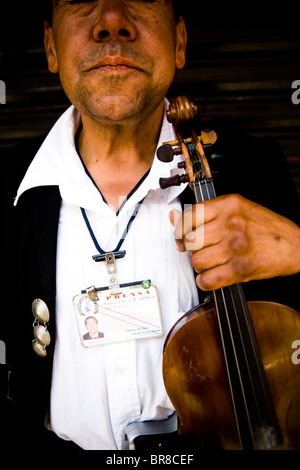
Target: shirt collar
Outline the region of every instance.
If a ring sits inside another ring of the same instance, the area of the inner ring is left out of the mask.
[[[76,150],[75,141],[75,136],[80,124],[80,113],[74,106],[70,106],[58,120],[49,133],[30,165],[18,189],[14,204],[17,205],[19,199],[23,193],[32,188],[55,185],[59,187],[62,199],[72,204],[76,204],[90,210],[99,211],[99,193],[92,184],[83,184],[89,180]],[[156,154],[149,175],[141,186],[138,192],[160,189],[159,182],[160,177],[166,178],[181,172],[177,168],[178,162],[182,160],[182,156],[175,156],[173,161],[169,163],[160,162]],[[167,120],[165,112],[157,149],[165,142],[176,139],[173,127]],[[168,188],[164,192],[168,202],[174,199],[185,189],[186,185]],[[92,203],[93,198],[97,198],[97,203]],[[165,100],[165,111],[169,101]]]
[[[60,185],[64,175],[61,171],[66,169],[69,162],[71,162],[73,178],[77,177],[82,178],[80,169],[81,163],[75,148],[74,138],[80,123],[80,113],[71,105],[58,120],[50,131],[31,163],[18,189],[14,204],[17,205],[19,199],[23,193],[30,189],[43,186]],[[68,177],[72,177],[71,173]]]

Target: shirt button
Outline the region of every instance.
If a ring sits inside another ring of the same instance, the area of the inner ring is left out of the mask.
[[[124,365],[119,365],[115,367],[115,371],[116,375],[118,375],[122,376],[126,374],[127,372],[127,367]]]

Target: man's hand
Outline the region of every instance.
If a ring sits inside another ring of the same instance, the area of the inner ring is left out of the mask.
[[[184,218],[179,211],[171,211],[170,216],[171,222],[175,228],[175,239],[179,251],[189,251],[192,265],[198,274],[196,281],[198,286],[205,291],[218,289],[236,283],[295,274],[300,271],[300,228],[289,220],[265,208],[238,195],[229,195],[220,197],[192,206],[184,212]]]

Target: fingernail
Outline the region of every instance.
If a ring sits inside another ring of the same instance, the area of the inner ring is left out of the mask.
[[[179,243],[175,238],[175,242],[176,250],[182,253],[182,252],[186,251],[185,250],[181,243]]]

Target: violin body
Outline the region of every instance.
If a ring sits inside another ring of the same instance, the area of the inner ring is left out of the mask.
[[[239,436],[222,347],[222,343],[214,301],[211,301],[195,308],[186,314],[174,325],[165,342],[163,358],[163,374],[167,392],[178,414],[178,434],[192,433],[197,435],[204,449],[236,450],[241,449]],[[276,449],[289,450],[300,449],[300,365],[293,362],[292,356],[295,351],[292,346],[295,341],[300,339],[300,315],[294,310],[276,303],[264,302],[249,302],[248,307],[252,324],[282,435],[282,444]]]

